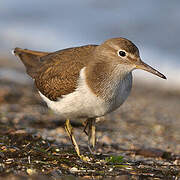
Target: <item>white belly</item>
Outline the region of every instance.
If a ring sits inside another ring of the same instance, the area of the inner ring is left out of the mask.
[[[80,118],[99,117],[104,115],[118,108],[125,100],[128,96],[130,92],[129,85],[130,87],[132,83],[132,77],[131,73],[129,78],[128,76],[128,80],[123,81],[121,81],[123,82],[118,84],[113,95],[109,100],[98,97],[93,93],[87,85],[86,81],[85,80],[85,68],[83,68],[80,73],[79,83],[77,88],[74,92],[67,95],[65,95],[57,101],[52,101],[39,92],[44,101],[47,103],[48,107],[60,115],[60,117],[64,118],[75,119]],[[130,82],[129,80],[130,78],[131,80]]]

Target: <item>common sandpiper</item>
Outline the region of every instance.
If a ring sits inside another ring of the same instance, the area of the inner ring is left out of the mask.
[[[115,110],[122,105],[129,95],[132,87],[132,71],[136,69],[141,69],[154,74],[166,80],[165,76],[142,61],[140,57],[138,47],[126,38],[113,38],[107,40],[100,45],[88,45],[60,50],[55,52],[43,52],[17,48],[14,49],[14,54],[19,57],[25,66],[28,75],[32,77],[42,99],[47,103],[48,107],[58,113],[62,118],[66,119],[65,128],[73,144],[78,155],[81,159],[86,160],[84,156],[80,154],[79,147],[73,134],[73,130],[69,120],[70,119],[86,118],[84,131],[87,133],[89,143],[93,148],[96,142],[95,129],[95,124],[96,118],[103,116]]]

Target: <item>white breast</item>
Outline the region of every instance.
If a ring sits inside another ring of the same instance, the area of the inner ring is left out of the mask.
[[[80,73],[80,75],[77,88],[74,92],[67,95],[65,95],[61,98],[58,99],[58,101],[52,101],[39,92],[44,101],[47,103],[48,107],[55,111],[57,113],[63,118],[75,119],[79,118],[98,117],[105,115],[105,114],[114,110],[120,106],[122,104],[129,94],[130,90],[129,89],[129,84],[133,82],[128,80],[133,78],[131,74],[121,82],[120,82],[116,85],[116,89],[113,94],[112,99],[106,100],[100,97],[97,97],[91,90],[88,86],[85,79],[85,68],[83,68]]]
[[[50,100],[39,92],[44,101],[46,102],[48,106],[62,117],[65,118],[74,119],[79,118],[96,117],[103,116],[107,110],[107,106],[104,100],[98,97],[92,92],[91,91],[87,85],[85,80],[85,76],[84,72],[85,68],[83,68],[80,73],[80,77],[78,82],[78,86],[76,90],[72,93],[65,95],[57,101],[52,101]]]

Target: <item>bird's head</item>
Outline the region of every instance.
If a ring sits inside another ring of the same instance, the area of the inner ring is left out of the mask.
[[[122,38],[112,38],[99,45],[97,49],[97,52],[100,58],[107,59],[108,61],[112,61],[117,64],[120,65],[124,65],[121,67],[124,67],[127,71],[131,71],[135,69],[141,69],[147,71],[160,77],[164,79],[166,79],[166,77],[161,73],[142,61],[139,54],[139,51],[135,44],[134,44],[130,41],[128,39]]]

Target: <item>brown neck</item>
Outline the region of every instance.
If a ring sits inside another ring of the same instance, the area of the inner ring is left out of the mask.
[[[124,79],[124,78],[130,71],[129,70],[125,71],[125,67],[124,69],[123,66],[116,63],[112,63],[112,61],[102,60],[97,60],[99,61],[95,61],[88,65],[86,69],[86,81],[88,85],[91,89],[93,93],[94,93],[98,96],[104,99],[106,99],[113,95],[113,90],[114,92],[116,88],[114,88],[115,86],[117,87],[119,82]]]

